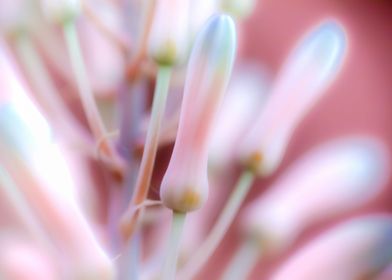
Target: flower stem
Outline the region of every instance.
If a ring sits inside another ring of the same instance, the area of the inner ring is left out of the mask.
[[[16,39],[16,50],[21,60],[23,66],[35,91],[39,103],[47,113],[53,122],[51,126],[59,131],[70,140],[76,141],[79,144],[85,149],[90,149],[91,145],[91,139],[88,138],[87,132],[77,121],[75,117],[69,112],[59,94],[39,56],[30,38],[25,34],[21,34]]]
[[[117,46],[123,54],[127,54],[129,51],[129,43],[126,39],[125,35],[120,33],[109,26],[105,23],[87,1],[82,1],[82,4],[83,10],[86,16],[91,22],[101,33],[104,36],[111,42]]]
[[[257,262],[261,255],[260,246],[253,240],[246,240],[240,247],[234,255],[227,268],[223,275],[222,280],[248,279],[248,276]]]
[[[236,185],[216,223],[207,237],[200,247],[185,266],[180,272],[181,276],[180,279],[192,279],[199,271],[208,260],[218,246],[234,219],[239,209],[250,189],[254,180],[254,173],[246,169],[241,175]]]
[[[151,117],[147,133],[146,143],[144,147],[142,159],[133,195],[129,209],[127,212],[130,212],[130,218],[127,214],[123,226],[123,233],[128,240],[132,235],[140,213],[139,208],[138,210],[134,210],[139,204],[143,203],[147,196],[150,184],[158,146],[161,124],[164,112],[168,93],[171,74],[171,67],[165,66],[159,66],[152,107]]]
[[[181,236],[185,221],[186,214],[178,212],[173,212],[173,218],[171,230],[169,238],[169,242],[166,251],[167,253],[162,273],[162,280],[173,280],[175,279],[177,263],[180,244]]]
[[[147,49],[148,40],[154,16],[154,10],[156,5],[155,1],[143,1],[143,10],[142,14],[141,27],[138,33],[140,34],[136,41],[138,43],[134,45],[134,53],[130,63],[127,69],[127,78],[132,84],[137,78],[141,69],[141,65],[145,56]]]
[[[75,22],[73,21],[69,21],[63,24],[64,33],[71,61],[71,63],[76,80],[83,108],[89,125],[94,136],[97,141],[102,140],[104,141],[101,147],[105,154],[110,158],[114,158],[114,150],[110,146],[106,139],[107,134],[94,98],[92,90],[89,82],[85,65],[78,38]]]

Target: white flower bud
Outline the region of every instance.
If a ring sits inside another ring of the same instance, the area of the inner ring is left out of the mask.
[[[161,198],[165,206],[179,212],[187,212],[195,210],[201,207],[207,198],[208,192],[207,166],[208,150],[212,126],[230,76],[235,54],[236,40],[234,23],[230,17],[223,15],[219,15],[210,19],[198,37],[194,46],[189,63],[178,132],[172,156],[161,186]]]
[[[233,16],[233,17],[242,19],[245,18],[251,14],[254,9],[256,5],[257,0],[221,0],[221,7],[223,11]]]
[[[371,279],[388,265],[392,259],[392,220],[390,216],[378,214],[363,217],[350,220],[330,230],[311,242],[292,257],[288,261],[271,279],[276,280],[309,279],[326,280]]]
[[[189,15],[189,0],[157,0],[155,10],[149,41],[149,54],[158,64],[165,65],[173,65],[179,63],[185,58],[188,47],[189,27],[188,19]]]
[[[264,108],[255,122],[253,127],[245,137],[240,152],[240,156],[245,166],[262,176],[267,176],[275,170],[281,161],[294,129],[312,107],[322,96],[326,88],[336,76],[342,64],[346,47],[345,34],[339,25],[333,22],[327,22],[318,27],[305,37],[291,55],[283,67],[274,85]]]
[[[74,19],[76,17],[81,13],[81,5],[80,0],[41,0],[41,4],[43,11],[44,15],[52,22],[61,24]]]
[[[386,148],[377,141],[367,138],[349,138],[322,145],[302,158],[265,193],[246,208],[244,223],[244,230],[247,235],[258,240],[274,254],[288,247],[305,228],[314,223],[335,215],[340,214],[360,206],[372,199],[383,190],[389,177],[389,161]]]

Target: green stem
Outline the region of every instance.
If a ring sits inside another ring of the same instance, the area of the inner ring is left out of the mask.
[[[242,174],[239,179],[223,210],[211,231],[196,253],[192,256],[190,260],[180,272],[181,276],[180,279],[192,279],[199,271],[208,260],[220,243],[233,221],[239,209],[250,189],[254,180],[254,173],[246,169]]]
[[[96,141],[104,140],[107,134],[105,127],[103,123],[96,103],[94,97],[88,77],[86,68],[80,46],[76,26],[74,21],[67,21],[63,26],[65,38],[67,45],[73,71],[76,79],[81,101],[89,125]],[[104,142],[106,151],[109,157],[112,157],[114,153],[108,143]]]
[[[226,271],[223,275],[222,280],[231,280],[244,279],[248,279],[248,276],[261,256],[261,250],[259,245],[253,240],[246,240],[240,247],[237,251],[227,267]]]
[[[149,188],[159,141],[160,129],[165,109],[166,101],[168,93],[172,68],[170,67],[160,66],[158,72],[157,81],[156,83],[152,107],[151,116],[147,133],[146,141],[143,152],[140,168],[138,174],[132,199],[129,209],[131,215],[130,220],[125,221],[125,234],[127,238],[131,237],[134,231],[140,213],[137,211],[133,212],[135,207],[143,203],[147,196]]]
[[[174,280],[176,275],[176,270],[177,266],[178,256],[180,246],[181,236],[184,225],[186,215],[185,213],[173,212],[173,218],[170,236],[169,237],[169,241],[168,246],[166,250],[167,253],[162,273],[162,280]]]

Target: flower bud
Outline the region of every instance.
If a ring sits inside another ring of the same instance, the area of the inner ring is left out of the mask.
[[[31,22],[35,11],[32,6],[34,2],[25,0],[16,0],[14,1],[0,1],[0,31],[7,34],[17,34],[26,30]]]
[[[229,83],[227,93],[220,108],[216,121],[220,124],[213,130],[211,139],[209,159],[210,167],[215,170],[222,170],[235,161],[237,146],[243,137],[243,133],[247,131],[253,119],[257,117],[265,102],[268,85],[268,78],[264,70],[257,65],[246,63],[240,65],[236,65],[236,69],[234,70],[233,77]]]
[[[186,79],[184,97],[183,97],[179,127],[173,152],[169,165],[162,182],[160,194],[165,206],[179,212],[187,212],[200,208],[207,198],[208,192],[207,165],[209,140],[213,123],[230,75],[234,59],[236,42],[234,24],[230,17],[223,15],[216,15],[209,20],[198,37],[191,55]]]
[[[287,261],[271,280],[310,279],[326,280],[335,279],[371,279],[387,266],[392,259],[392,220],[390,216],[378,214],[353,219],[339,225],[318,237],[303,248]]]
[[[389,176],[389,163],[386,156],[387,152],[385,147],[373,139],[367,138],[352,138],[350,139],[338,140],[324,145],[311,152],[296,164],[276,183],[261,197],[248,206],[245,212],[244,230],[247,236],[259,240],[262,244],[263,248],[267,247],[272,253],[283,250],[288,247],[295,238],[307,227],[315,222],[347,211],[360,206],[369,201],[381,192],[384,187]]]
[[[269,99],[264,109],[260,114],[253,127],[245,138],[239,154],[245,166],[259,175],[266,176],[273,172],[281,161],[293,131],[312,106],[320,99],[326,88],[337,74],[342,63],[345,50],[345,35],[341,28],[334,22],[327,22],[318,27],[305,37],[291,55],[285,64],[273,88]]]
[[[218,0],[203,1],[197,0],[190,0],[190,9],[192,12],[192,16],[188,18],[189,22],[190,36],[190,41],[193,42],[196,37],[198,33],[204,25],[212,15],[217,13],[218,7]]]
[[[157,0],[154,15],[149,41],[149,54],[159,65],[173,65],[182,61],[186,55],[186,51],[188,46],[188,34],[189,0]]]
[[[233,16],[233,17],[242,19],[245,18],[251,14],[254,9],[256,5],[257,1],[253,0],[221,0],[221,7],[223,11]]]
[[[43,10],[43,14],[47,17],[47,19],[54,23],[62,24],[68,21],[72,20],[76,17],[81,13],[81,5],[80,0],[41,0],[41,6]]]

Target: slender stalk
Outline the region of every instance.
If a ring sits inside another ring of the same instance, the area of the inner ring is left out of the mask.
[[[126,241],[120,239],[123,236],[118,236],[119,237],[120,247],[122,248],[117,268],[119,273],[118,275],[123,275],[122,279],[138,279],[141,271],[140,265],[141,261],[141,241],[142,237],[140,232],[134,235],[132,239],[124,240]],[[115,210],[119,210],[120,212],[115,214],[115,218],[112,222],[114,228],[111,230],[115,231],[116,236],[119,234],[118,229],[118,222],[122,214],[126,209],[129,203],[129,199],[132,195],[137,173],[137,166],[136,161],[133,157],[128,161],[127,168],[125,174],[125,178],[121,187],[122,192],[117,194],[122,197],[117,198],[117,201],[113,203],[117,203],[121,206],[119,208],[115,205],[110,205],[110,208],[115,208]]]
[[[253,240],[246,240],[235,253],[226,270],[223,275],[222,280],[231,280],[244,279],[248,279],[248,276],[261,256],[261,250],[259,245]]]
[[[114,222],[116,226],[116,234],[118,234],[118,220],[127,208],[130,198],[134,192],[135,185],[137,174],[138,161],[135,157],[133,151],[136,135],[136,128],[145,107],[146,94],[143,82],[132,85],[128,85],[127,89],[120,92],[119,108],[120,116],[120,134],[117,143],[117,149],[120,155],[128,163],[122,188],[121,199],[118,199],[121,206]],[[123,253],[118,268],[121,276],[123,274],[123,279],[138,279],[141,270],[140,266],[141,260],[140,253],[141,234],[135,234],[132,239],[126,240],[123,246]],[[117,207],[112,205],[109,207]],[[129,91],[128,87],[132,88]]]
[[[66,48],[60,40],[59,41],[55,30],[46,24],[40,21],[35,21],[37,22],[33,25],[29,34],[35,41],[39,47],[45,54],[46,58],[56,74],[57,74],[66,82],[67,86],[73,89],[76,88],[76,83],[73,74],[69,69],[69,64],[67,56],[63,55],[66,50]],[[67,97],[72,99],[73,97]]]
[[[61,99],[57,90],[51,79],[49,74],[42,62],[33,44],[26,34],[22,34],[16,38],[16,50],[24,68],[35,90],[36,96],[40,104],[48,114],[53,122],[55,122],[52,126],[70,139],[76,139],[77,143],[82,145],[83,149],[91,149],[91,139],[89,139],[87,133],[67,109],[64,103]]]
[[[75,22],[73,21],[68,21],[63,25],[64,33],[71,61],[71,63],[76,80],[82,104],[88,123],[95,138],[98,141],[102,140],[103,142],[101,147],[105,154],[110,158],[114,158],[114,151],[106,140],[107,133],[98,110],[88,78],[86,69],[78,38]]]
[[[20,186],[16,185],[13,179],[3,167],[0,167],[0,193],[6,197],[4,197],[13,209],[18,216],[22,223],[26,231],[46,250],[52,255],[57,257],[61,257],[57,249],[51,241],[48,234],[47,230],[45,229],[37,216],[34,212],[34,208],[30,205],[20,190]],[[0,274],[0,279],[8,279],[6,278],[1,278]]]
[[[147,90],[145,81],[141,79],[140,81],[134,84],[126,84],[120,92],[118,105],[120,124],[120,134],[116,146],[118,153],[127,163],[124,180],[122,185],[121,198],[116,199],[121,206],[110,205],[110,209],[121,211],[116,213],[113,222],[117,236],[118,232],[118,223],[119,219],[126,209],[134,191],[137,174],[137,170],[139,163],[134,154],[133,149],[136,137],[138,124],[146,106],[145,106]],[[138,279],[141,270],[140,265],[140,251],[141,234],[136,234],[132,239],[124,241],[123,250],[118,267],[120,275],[123,275],[123,279]]]
[[[138,43],[134,47],[134,53],[132,57],[131,61],[127,69],[127,75],[128,79],[131,83],[135,81],[141,69],[141,65],[145,56],[147,49],[148,40],[151,29],[154,16],[155,0],[151,1],[147,1],[143,2],[143,13],[141,23],[142,21],[141,27],[139,31],[139,37],[137,41]]]
[[[169,241],[168,246],[166,250],[167,254],[164,265],[162,273],[162,280],[173,280],[175,279],[177,263],[180,244],[181,236],[185,221],[186,213],[173,212],[173,218],[171,232],[169,237]]]
[[[85,14],[94,25],[101,33],[102,35],[106,36],[107,39],[113,43],[120,49],[122,53],[127,54],[129,50],[129,44],[125,38],[126,37],[122,34],[121,34],[106,24],[95,11],[90,5],[88,1],[82,1],[82,4],[83,10]]]
[[[236,185],[216,223],[207,237],[200,247],[185,266],[180,272],[180,279],[192,279],[209,259],[222,240],[229,227],[232,223],[239,209],[250,189],[254,180],[254,173],[246,169],[241,175]]]
[[[147,133],[146,143],[144,147],[142,159],[134,191],[129,209],[130,215],[126,217],[125,225],[123,228],[124,234],[126,238],[130,238],[134,231],[135,226],[141,213],[139,209],[135,209],[139,204],[143,203],[147,196],[150,184],[158,146],[161,124],[165,108],[171,73],[171,67],[164,66],[160,66],[158,72],[157,81],[155,89],[152,107],[151,117]]]
[[[131,85],[132,84],[125,85],[119,94],[118,107],[120,124],[119,122],[120,133],[116,145],[116,147],[120,155],[130,164],[132,162],[136,162],[134,148],[135,150],[136,140],[139,133],[139,128],[146,105],[147,85],[146,81],[142,79]],[[135,184],[133,183],[128,185],[129,190],[133,188]]]
[[[34,237],[39,242],[48,248],[52,248],[48,241],[48,237],[46,233],[41,226],[38,220],[34,215],[31,208],[26,201],[16,185],[4,169],[0,167],[0,191],[5,195],[6,199],[11,205],[19,216],[22,222],[26,228]]]

